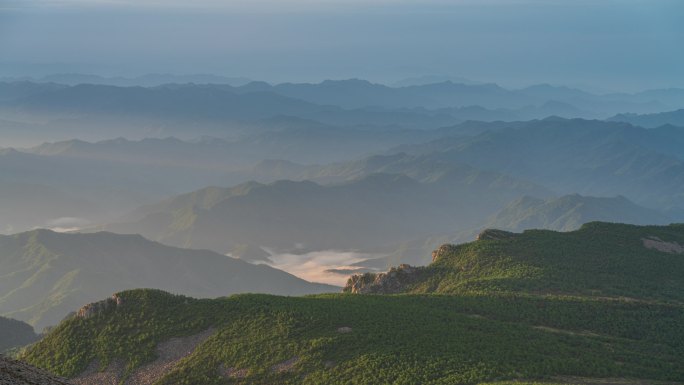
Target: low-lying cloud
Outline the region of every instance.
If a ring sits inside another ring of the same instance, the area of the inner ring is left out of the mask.
[[[48,220],[46,223],[46,228],[54,231],[61,232],[77,231],[86,226],[90,225],[92,223],[90,221],[84,218],[74,217],[61,217],[54,219]]]
[[[369,259],[380,257],[380,255],[372,255],[351,251],[325,250],[299,254],[284,253],[284,254],[271,253],[269,265],[288,272],[303,279],[313,282],[317,282],[341,286],[345,284],[350,274],[347,273],[368,271],[353,264]]]

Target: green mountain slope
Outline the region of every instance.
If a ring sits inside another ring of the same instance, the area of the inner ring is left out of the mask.
[[[567,232],[577,230],[584,224],[596,221],[644,225],[661,225],[671,223],[671,219],[657,211],[637,205],[622,196],[614,197],[595,197],[573,194],[555,198],[544,199],[527,196],[515,200],[490,218],[486,223],[470,230],[440,235],[436,234],[430,238],[407,241],[394,253],[385,258],[374,260],[378,263],[382,260],[387,262],[382,268],[388,268],[412,260],[404,256],[411,253],[419,255],[429,256],[431,251],[445,243],[458,244],[472,242],[483,229],[498,229],[516,232],[520,232],[530,229],[550,230]],[[426,264],[431,260],[426,258]]]
[[[423,268],[398,269],[396,276],[368,274],[351,278],[347,291],[376,292],[440,293],[445,294],[491,292],[560,294],[599,297],[624,297],[640,301],[669,301],[681,304],[684,299],[684,282],[680,279],[684,272],[684,225],[654,226],[641,226],[592,222],[573,232],[558,232],[546,230],[528,230],[520,234],[497,230],[485,230],[475,242],[459,245],[444,245],[433,253],[433,263]]]
[[[384,276],[366,276],[374,283],[398,283],[395,290],[414,294],[384,295],[327,294],[300,298],[289,298],[260,295],[241,295],[211,300],[197,300],[153,290],[136,290],[119,293],[113,298],[87,307],[77,316],[66,320],[22,356],[28,362],[67,377],[85,376],[82,383],[91,384],[97,374],[119,381],[153,373],[155,384],[381,384],[477,384],[515,380],[550,383],[672,383],[684,381],[684,315],[682,274],[684,261],[679,253],[684,243],[683,226],[638,226],[592,223],[575,232],[529,231],[519,235],[489,230],[478,242],[438,250],[434,264],[422,269],[402,267]],[[194,340],[181,355],[165,362],[166,346]]]
[[[233,293],[253,292],[292,295],[337,291],[336,287],[310,283],[279,270],[264,266],[257,266],[209,251],[181,249],[165,246],[136,235],[118,235],[110,233],[78,234],[57,233],[46,230],[37,230],[0,238],[0,314],[27,321],[39,329],[57,323],[70,312],[89,302],[107,296],[116,291],[142,287],[152,287],[199,297],[215,297]]]
[[[222,299],[200,301],[153,291],[120,292],[122,303],[90,318],[74,318],[63,323],[47,337],[29,350],[24,357],[28,362],[69,377],[79,376],[93,361],[120,379],[158,361],[155,347],[171,338],[198,334],[208,330],[210,335],[172,368],[155,378],[161,384],[227,384],[232,383],[255,384],[366,384],[389,383],[466,384],[506,379],[534,379],[554,376],[627,377],[683,381],[684,373],[681,368],[684,310],[679,306],[570,298],[510,296],[363,296],[333,295],[304,298],[291,298],[245,295]]]

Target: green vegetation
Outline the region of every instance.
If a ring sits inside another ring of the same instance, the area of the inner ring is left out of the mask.
[[[30,363],[70,377],[80,374],[93,359],[105,367],[116,358],[124,359],[129,371],[153,359],[156,345],[172,336],[190,335],[214,326],[217,331],[175,369],[161,380],[159,384],[223,384],[232,382],[219,375],[219,367],[248,369],[248,377],[230,380],[236,383],[331,384],[424,383],[447,384],[550,377],[558,375],[574,375],[586,377],[631,377],[664,380],[684,380],[684,307],[671,305],[556,297],[495,295],[479,296],[404,295],[390,296],[324,295],[300,298],[291,298],[262,295],[240,295],[216,300],[196,300],[150,290],[137,290],[121,293],[124,304],[88,319],[74,318],[64,322],[47,337],[30,349],[23,358]],[[297,360],[291,371],[276,374],[271,367],[293,358]],[[350,333],[338,333],[339,327],[351,327]]]
[[[121,305],[109,307],[88,318],[69,318],[24,353],[25,361],[66,377],[78,376],[94,361],[104,369],[117,360],[124,363],[128,375],[155,358],[156,346],[172,337],[187,336],[211,329],[215,332],[155,384],[420,384],[494,384],[578,383],[615,384],[624,382],[603,382],[605,378],[635,379],[635,383],[684,382],[684,309],[681,280],[684,257],[644,247],[642,239],[650,236],[672,245],[684,245],[684,225],[642,227],[600,223],[592,223],[575,232],[528,231],[523,234],[489,233],[477,242],[444,249],[432,265],[416,271],[416,280],[404,289],[405,294],[387,295],[328,294],[304,297],[281,297],[265,295],[240,295],[210,300],[198,300],[154,290],[136,290],[120,293]]]
[[[457,246],[421,271],[421,277],[402,291],[414,293],[452,293],[509,292],[564,294],[592,296],[626,297],[648,301],[655,300],[665,300],[680,303],[684,300],[684,255],[676,253],[668,253],[644,246],[644,240],[655,237],[664,242],[684,245],[684,225],[654,226],[639,226],[594,222],[585,225],[577,231],[565,233],[541,230],[532,230],[500,240],[482,240]]]

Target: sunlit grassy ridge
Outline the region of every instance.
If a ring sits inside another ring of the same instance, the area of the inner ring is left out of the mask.
[[[282,297],[263,295],[241,295],[210,300],[198,300],[153,290],[136,290],[119,293],[123,303],[87,319],[73,318],[64,322],[23,356],[29,362],[70,378],[79,374],[94,360],[104,368],[116,360],[123,360],[129,373],[155,358],[155,346],[171,337],[190,335],[209,329],[216,331],[171,371],[158,379],[157,384],[385,384],[473,384],[520,380],[525,383],[558,382],[558,377],[625,378],[684,382],[684,307],[681,303],[682,292],[676,280],[684,255],[669,254],[645,248],[640,238],[653,235],[666,242],[682,242],[682,226],[652,227],[592,224],[570,234],[536,231],[499,240],[485,240],[457,247],[420,272],[419,281],[406,289],[413,294],[383,295],[330,294],[305,297]],[[232,377],[224,374],[227,368],[242,375]],[[287,370],[276,370],[284,362]]]
[[[530,230],[497,240],[487,239],[456,246],[421,272],[421,277],[403,290],[407,292],[418,293],[510,292],[556,294],[569,294],[587,296],[627,297],[643,300],[661,300],[682,303],[684,296],[684,254],[663,252],[644,246],[644,240],[655,238],[674,245],[684,245],[684,225],[654,226],[640,226],[594,222],[585,225],[577,231],[564,233],[544,230]]]

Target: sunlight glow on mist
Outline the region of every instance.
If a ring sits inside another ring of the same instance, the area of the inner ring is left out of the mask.
[[[352,264],[372,258],[380,257],[376,255],[361,254],[353,251],[348,251],[324,250],[299,255],[286,253],[282,254],[271,254],[269,258],[272,262],[268,265],[283,270],[298,277],[311,282],[317,282],[340,286],[344,285],[350,275],[336,273],[326,271],[332,269],[359,269]]]

